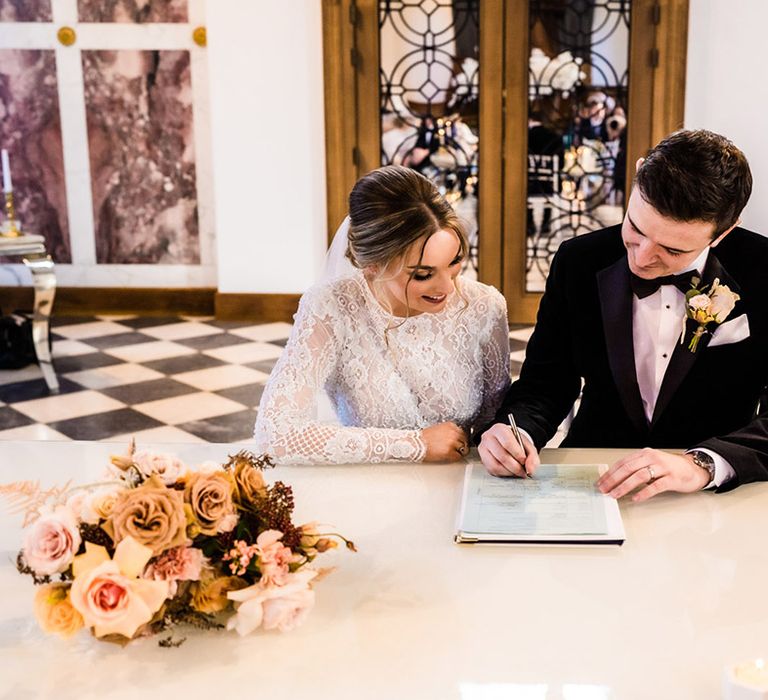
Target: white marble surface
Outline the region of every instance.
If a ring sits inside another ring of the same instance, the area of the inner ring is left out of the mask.
[[[748,485],[728,494],[663,495],[644,505],[621,504],[628,540],[622,548],[586,549],[457,546],[452,541],[463,470],[461,465],[281,467],[268,477],[285,479],[295,487],[298,521],[317,519],[331,523],[356,542],[360,553],[337,552],[325,558],[339,568],[316,586],[318,603],[304,626],[289,634],[258,633],[243,639],[232,633],[192,633],[179,649],[162,649],[150,638],[121,649],[81,634],[70,643],[40,633],[31,614],[33,587],[12,565],[19,540],[19,521],[2,511],[0,519],[0,698],[169,698],[254,697],[274,699],[330,698],[498,700],[719,699],[723,669],[727,664],[768,654],[768,605],[765,594],[768,563],[762,536],[768,525],[767,484]],[[108,454],[122,451],[122,446],[102,443],[0,442],[1,481],[28,478],[50,484],[98,477]],[[174,446],[173,451],[190,462],[222,458],[236,448],[208,444]],[[609,462],[618,452],[565,450],[546,453],[545,462]]]

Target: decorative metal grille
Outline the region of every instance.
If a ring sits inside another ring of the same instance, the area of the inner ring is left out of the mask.
[[[464,224],[471,245],[464,272],[476,277],[478,264],[478,226],[477,215],[479,120],[479,0],[379,0],[380,58],[380,85],[382,124],[382,164],[402,164],[416,169],[435,183],[440,191],[451,203]]]
[[[628,55],[631,0],[530,0],[529,98],[526,290],[542,292],[552,259],[562,241],[580,234],[620,222],[622,218],[625,194],[628,76]]]

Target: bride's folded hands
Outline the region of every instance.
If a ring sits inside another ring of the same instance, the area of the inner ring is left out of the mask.
[[[454,423],[449,421],[440,423],[421,430],[421,436],[426,448],[424,462],[448,462],[461,460],[469,451],[469,441],[465,431]]]

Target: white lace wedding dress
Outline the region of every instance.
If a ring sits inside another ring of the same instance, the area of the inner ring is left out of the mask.
[[[316,285],[302,297],[291,337],[268,382],[260,404],[254,435],[259,450],[270,454],[281,463],[320,463],[422,461],[426,450],[419,430],[449,420],[467,429],[490,422],[509,384],[509,342],[505,299],[496,289],[469,279],[460,278],[461,297],[454,293],[440,312],[415,315],[385,335],[385,329],[401,321],[390,316],[377,301],[359,270],[350,276]],[[317,417],[318,396],[327,391],[341,425],[320,421]]]

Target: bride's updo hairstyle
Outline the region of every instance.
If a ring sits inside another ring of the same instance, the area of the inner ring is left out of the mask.
[[[458,218],[449,203],[442,197],[433,183],[416,171],[402,166],[390,165],[372,171],[361,178],[354,186],[349,196],[349,244],[346,254],[354,266],[363,269],[377,267],[380,275],[392,261],[403,258],[413,244],[420,242],[421,248],[420,264],[428,238],[439,230],[449,230],[455,233],[460,243],[461,256],[465,256],[468,248],[466,238]]]

